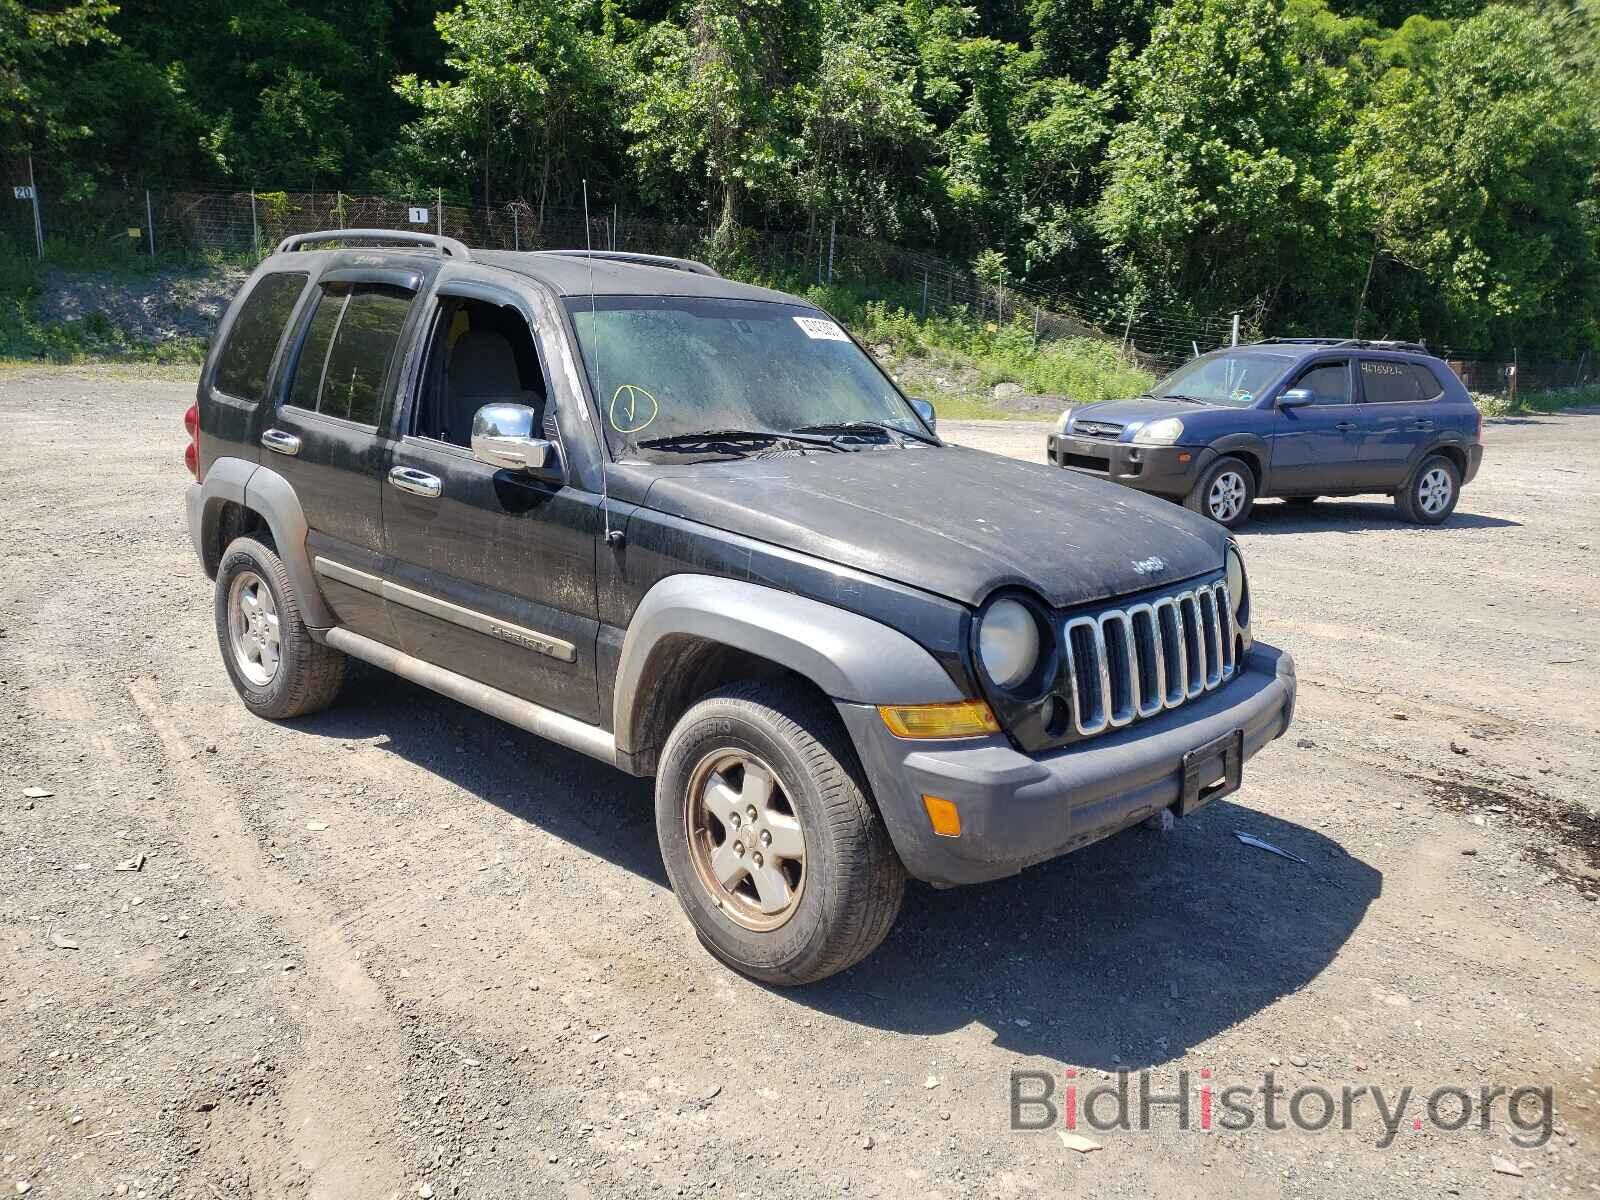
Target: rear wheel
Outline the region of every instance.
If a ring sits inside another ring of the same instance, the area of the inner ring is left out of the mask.
[[[1396,495],[1396,505],[1402,517],[1409,522],[1426,525],[1439,525],[1451,515],[1459,498],[1460,476],[1455,464],[1442,455],[1435,455],[1425,460],[1404,490]]]
[[[301,617],[298,600],[283,565],[271,548],[251,538],[238,538],[229,545],[218,568],[215,592],[215,623],[224,662],[234,687],[251,711],[268,719],[285,719],[318,711],[332,702],[341,687],[346,659],[343,654],[312,639]]]
[[[899,911],[906,876],[863,782],[848,737],[834,712],[796,686],[774,681],[736,685],[700,701],[683,716],[666,743],[656,781],[657,828],[665,864],[678,899],[703,944],[720,960],[747,975],[773,984],[796,985],[823,979],[862,960],[885,938]]]
[[[1255,498],[1254,476],[1247,465],[1238,457],[1224,456],[1216,461],[1202,476],[1199,482],[1184,500],[1185,506],[1229,528],[1236,528],[1248,518]]]

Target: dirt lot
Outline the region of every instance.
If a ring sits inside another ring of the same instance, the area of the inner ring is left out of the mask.
[[[1006,882],[943,893],[916,885],[885,948],[848,975],[799,991],[770,991],[725,972],[698,947],[666,886],[644,785],[406,684],[363,670],[337,709],[291,726],[255,722],[233,698],[215,648],[210,596],[181,522],[184,384],[103,373],[35,370],[0,374],[0,563],[0,1188],[41,1196],[484,1197],[1237,1195],[1594,1195],[1600,1186],[1600,720],[1593,701],[1600,642],[1600,414],[1491,424],[1487,467],[1445,529],[1402,527],[1387,503],[1329,502],[1305,516],[1265,503],[1244,535],[1259,635],[1293,650],[1302,682],[1297,727],[1250,764],[1242,792],[1163,834],[1139,830]],[[1102,1151],[1074,1153],[1058,1133],[1010,1130],[1010,1071],[1051,1070],[1060,1103],[1069,1066],[1080,1089],[1148,1068],[1152,1092],[1172,1093],[1189,1071],[1189,1130],[1170,1106],[1154,1109],[1152,1130],[1091,1131]],[[1267,1086],[1358,1088],[1350,1132],[1263,1129],[1200,1130],[1200,1087]],[[1544,1144],[1509,1125],[1504,1101],[1452,1133],[1427,1117],[1426,1097],[1438,1086],[1550,1087],[1555,1112]],[[950,436],[1038,457],[1043,426],[950,426]],[[1303,865],[1239,843],[1241,829],[1302,857]],[[1391,1145],[1369,1091],[1377,1086],[1393,1114]]]

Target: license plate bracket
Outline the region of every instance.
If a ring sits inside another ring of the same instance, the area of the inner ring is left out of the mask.
[[[1179,816],[1187,816],[1214,800],[1237,791],[1242,782],[1243,750],[1243,730],[1235,730],[1185,754],[1182,761],[1182,791],[1178,806]]]

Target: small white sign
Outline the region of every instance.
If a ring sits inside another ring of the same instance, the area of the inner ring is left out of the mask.
[[[838,325],[828,319],[794,316],[793,320],[811,339],[847,342],[849,337]]]
[[[430,211],[427,207],[411,207],[409,210],[409,223],[417,225],[424,225],[429,223]]]
[[[34,197],[34,188],[30,185],[14,185],[13,191],[14,197],[18,200],[32,200]]]

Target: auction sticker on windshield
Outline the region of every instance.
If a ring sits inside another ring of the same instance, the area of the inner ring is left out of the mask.
[[[794,316],[792,320],[813,340],[849,341],[848,337],[838,325],[826,319],[798,316]]]

